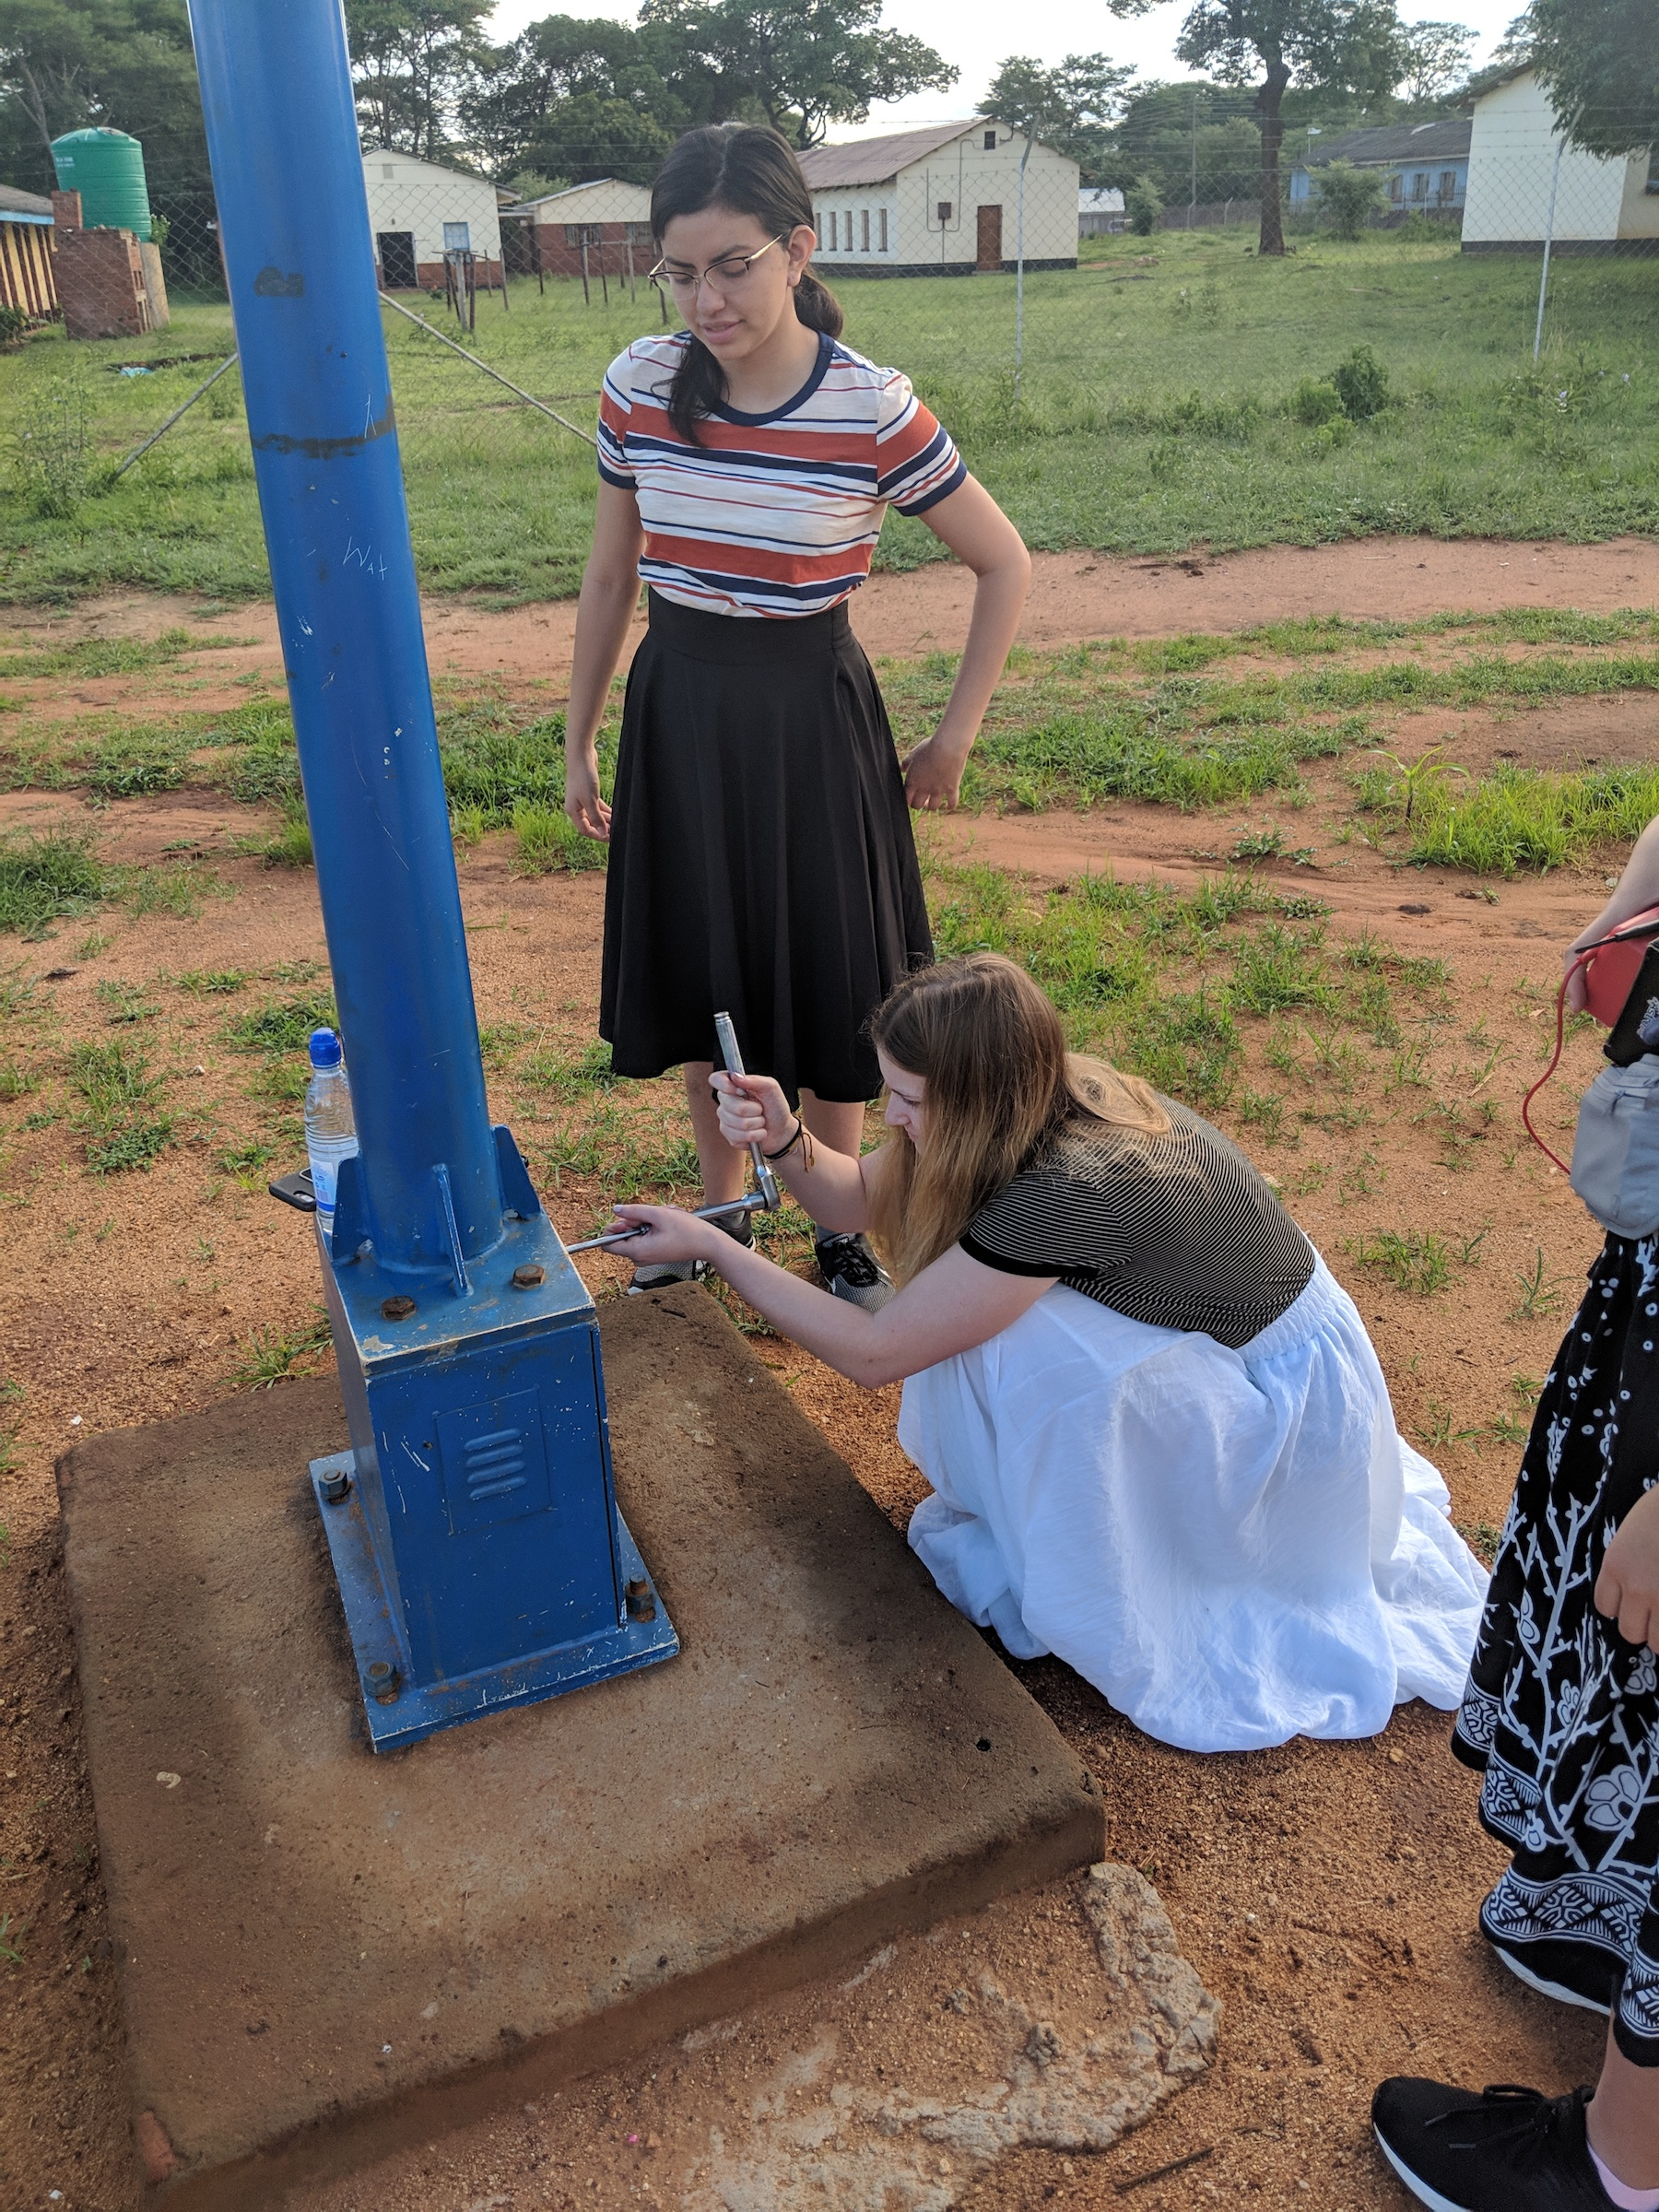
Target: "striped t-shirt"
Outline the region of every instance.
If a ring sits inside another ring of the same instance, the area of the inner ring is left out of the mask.
[[[1314,1249],[1249,1160],[1219,1132],[1179,1104],[1163,1100],[1172,1128],[1162,1139],[1079,1118],[1045,1160],[1016,1176],[976,1214],[959,1241],[971,1257],[1006,1273],[1052,1276],[1117,1312],[1147,1324],[1210,1335],[1230,1347],[1240,1348],[1285,1312],[1307,1286],[1317,1264]]]
[[[693,446],[677,433],[666,412],[670,382],[689,339],[681,333],[639,339],[613,361],[605,378],[598,423],[598,468],[603,480],[635,493],[646,537],[638,572],[651,587],[684,606],[739,617],[797,617],[817,614],[845,600],[865,579],[887,505],[918,515],[959,488],[967,473],[952,441],[900,371],[877,367],[825,335],[820,337],[817,364],[803,388],[776,410],[759,416],[724,406],[697,423],[700,442]]]

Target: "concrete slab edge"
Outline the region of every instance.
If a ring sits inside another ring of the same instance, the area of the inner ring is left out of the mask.
[[[693,1977],[683,1977],[565,2030],[530,2041],[504,2041],[499,2061],[313,2126],[258,2157],[197,2172],[182,2171],[149,2194],[171,2212],[265,2212],[299,2184],[318,2184],[631,2058],[679,2034],[858,1963],[886,1942],[1100,1861],[1104,1851],[1104,1806],[1073,1802],[971,1860],[938,1863],[868,1894],[809,1928],[788,1932]]]

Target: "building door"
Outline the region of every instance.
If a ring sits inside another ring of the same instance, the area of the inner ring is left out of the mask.
[[[418,288],[414,234],[407,232],[377,233],[376,245],[381,266],[382,288],[388,290]]]
[[[976,267],[980,270],[1000,270],[1003,263],[1002,243],[1002,208],[1000,205],[978,206],[977,211],[977,246]]]

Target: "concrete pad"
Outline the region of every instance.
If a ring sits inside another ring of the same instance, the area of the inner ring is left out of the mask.
[[[185,1418],[89,1440],[59,1468],[88,1755],[145,2162],[171,2202],[255,2206],[307,2176],[340,2171],[867,1954],[894,1935],[1100,1857],[1102,1813],[1087,1771],[984,1641],[946,1605],[898,1535],[704,1293],[692,1288],[606,1306],[602,1323],[618,1497],[683,1639],[679,1659],[542,1705],[500,1713],[377,1759],[363,1741],[359,1694],[305,1465],[347,1441],[335,1383],[289,1383]]]

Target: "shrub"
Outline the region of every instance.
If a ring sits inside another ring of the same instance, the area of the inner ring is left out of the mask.
[[[1155,184],[1149,177],[1143,176],[1131,186],[1125,195],[1125,207],[1131,230],[1136,235],[1147,236],[1155,232],[1163,206],[1163,203]]]
[[[29,318],[23,308],[8,304],[0,304],[0,348],[9,349],[20,344],[28,329]]]
[[[1331,382],[1350,421],[1368,420],[1382,412],[1388,403],[1387,371],[1376,359],[1369,346],[1357,345],[1332,374]]]
[[[1303,377],[1295,388],[1288,402],[1288,411],[1295,420],[1309,427],[1317,428],[1345,416],[1344,402],[1334,382],[1328,379]]]
[[[1324,166],[1312,178],[1321,217],[1328,229],[1340,240],[1356,241],[1360,237],[1371,217],[1382,211],[1387,201],[1381,177],[1355,167],[1352,163],[1338,159]]]

